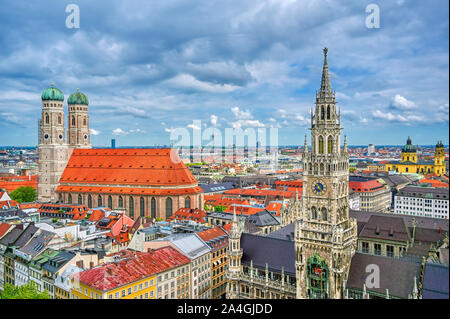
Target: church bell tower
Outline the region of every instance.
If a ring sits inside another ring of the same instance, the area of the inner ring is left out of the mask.
[[[320,90],[316,94],[315,110],[311,110],[311,152],[305,147],[303,158],[303,192],[301,210],[295,221],[295,235],[297,291],[297,298],[342,298],[351,260],[356,248],[357,233],[356,220],[349,218],[349,200],[348,193],[349,171],[349,158],[346,139],[342,150],[340,146],[341,118],[340,112],[336,108],[335,92],[332,90],[329,77],[327,58],[328,49],[324,48],[324,63]]]
[[[39,146],[39,171],[38,194],[38,201],[43,202],[54,202],[57,200],[55,192],[59,182],[60,177],[67,163],[68,158],[67,147],[65,136],[65,123],[63,103],[64,99],[63,93],[53,85],[42,92],[41,99],[42,101],[41,138]]]

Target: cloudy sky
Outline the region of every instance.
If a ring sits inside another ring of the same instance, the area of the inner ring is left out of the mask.
[[[0,145],[37,145],[37,122],[41,109],[40,93],[53,82],[67,96],[78,88],[88,96],[92,145],[107,146],[114,137],[119,146],[170,144],[170,133],[176,128],[200,129],[192,120],[201,120],[201,128],[278,128],[279,145],[303,144],[304,134],[308,132],[310,108],[314,105],[315,91],[319,88],[323,59],[322,48],[327,45],[332,87],[336,93],[343,117],[344,132],[352,145],[381,144],[404,144],[409,134],[415,144],[433,144],[439,139],[448,145],[449,109],[449,31],[448,0],[425,1],[399,0],[379,1],[381,28],[372,30],[366,27],[366,6],[375,1],[357,0],[246,0],[163,0],[128,1],[108,0],[47,0],[25,1],[0,1]],[[76,3],[80,10],[80,28],[66,28],[66,5]]]

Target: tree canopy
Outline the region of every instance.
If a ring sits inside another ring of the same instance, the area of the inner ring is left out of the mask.
[[[28,284],[17,287],[11,284],[5,284],[4,289],[0,295],[0,299],[50,299],[50,295],[47,291],[39,292],[35,286],[33,286],[31,282],[26,283]]]
[[[36,189],[30,186],[23,186],[25,187],[20,187],[16,189],[9,194],[10,197],[17,202],[21,203],[26,202],[32,202],[36,200],[37,196],[37,194]]]

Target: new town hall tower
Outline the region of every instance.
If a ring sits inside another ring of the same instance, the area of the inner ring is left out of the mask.
[[[340,147],[341,115],[336,109],[335,94],[331,88],[328,70],[327,57],[327,48],[324,48],[324,63],[320,91],[316,93],[315,111],[311,113],[311,152],[305,147],[303,159],[303,194],[300,214],[295,219],[295,262],[297,282],[297,298],[343,298],[343,288],[348,274],[351,258],[356,249],[357,231],[356,220],[349,218],[348,178],[349,164],[346,141],[342,151]]]
[[[356,250],[357,236],[357,221],[349,217],[349,200],[348,193],[349,171],[349,159],[346,140],[341,150],[340,143],[341,119],[336,107],[335,93],[331,90],[327,60],[327,48],[325,48],[323,71],[320,91],[316,93],[315,110],[311,112],[311,151],[309,151],[306,137],[303,160],[303,195],[301,199],[297,197],[281,215],[283,228],[268,236],[259,236],[242,232],[242,227],[234,215],[229,242],[227,298],[295,298],[302,299],[323,298],[336,299],[343,298],[352,258]]]

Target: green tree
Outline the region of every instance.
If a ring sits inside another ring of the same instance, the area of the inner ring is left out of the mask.
[[[20,203],[27,202],[31,202],[36,201],[37,195],[36,189],[30,186],[25,186],[27,187],[20,187],[11,192],[9,196],[14,200]]]
[[[34,285],[30,281],[26,284],[19,287],[15,287],[14,285],[10,284],[5,284],[4,289],[0,296],[1,299],[50,299],[50,294],[46,291],[40,293]]]
[[[215,206],[214,209],[215,212],[222,212],[226,210],[226,206],[218,205],[219,206]]]

